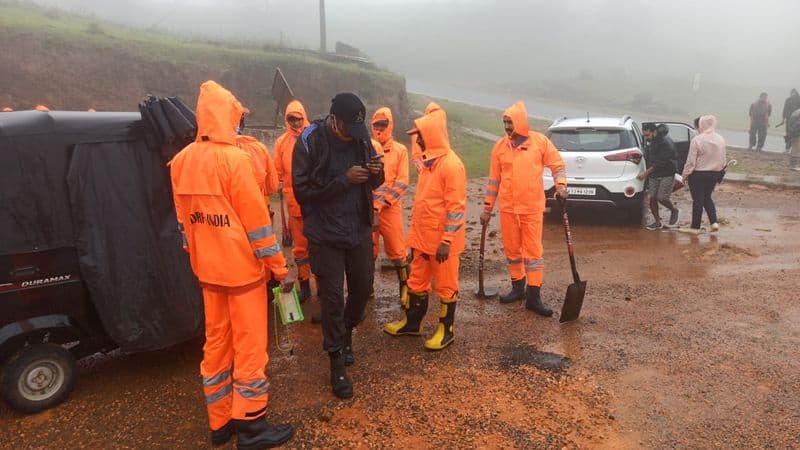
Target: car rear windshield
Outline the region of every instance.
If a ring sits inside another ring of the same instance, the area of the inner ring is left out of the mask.
[[[552,130],[549,135],[550,139],[557,148],[561,151],[590,151],[603,152],[631,148],[636,146],[632,132],[625,130],[604,130],[587,128],[584,129]]]

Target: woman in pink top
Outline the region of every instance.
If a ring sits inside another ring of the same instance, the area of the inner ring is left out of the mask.
[[[692,139],[686,163],[682,175],[684,179],[688,181],[693,203],[691,228],[690,232],[699,233],[704,208],[706,212],[711,226],[711,231],[718,231],[719,227],[715,205],[711,197],[715,187],[721,180],[726,163],[726,143],[723,137],[715,131],[717,123],[716,117],[706,114],[699,119],[699,134]]]

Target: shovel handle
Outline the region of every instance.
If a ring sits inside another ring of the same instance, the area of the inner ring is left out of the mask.
[[[566,206],[566,200],[561,198],[556,198],[561,209],[562,215],[562,222],[564,227],[565,235],[568,251],[573,278],[575,283],[580,283],[580,279],[576,267],[576,263],[574,255],[574,249],[572,240],[568,214]]]
[[[484,293],[484,265],[485,243],[488,226],[488,222],[482,225],[480,245],[479,251],[478,272],[478,288],[480,293]]]

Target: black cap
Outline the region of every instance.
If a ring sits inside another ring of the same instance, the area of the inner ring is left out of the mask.
[[[341,93],[336,95],[332,101],[330,112],[345,123],[349,135],[356,139],[361,139],[365,140],[369,139],[369,133],[365,124],[366,109],[359,97],[352,93]]]

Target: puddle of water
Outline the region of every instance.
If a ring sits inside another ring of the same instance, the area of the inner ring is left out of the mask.
[[[570,362],[569,358],[558,354],[540,351],[529,345],[523,345],[505,346],[501,351],[502,355],[501,366],[502,370],[508,370],[512,368],[526,365],[533,366],[541,370],[547,371],[554,374],[560,374],[566,369]]]

